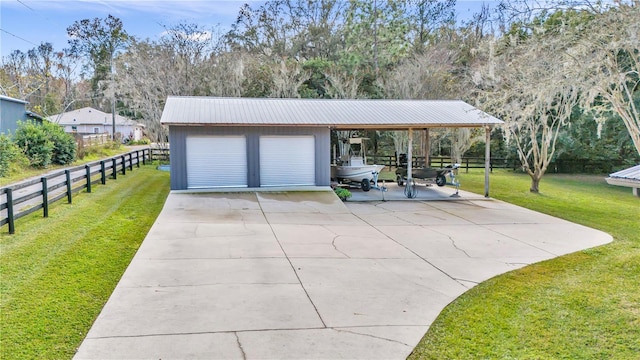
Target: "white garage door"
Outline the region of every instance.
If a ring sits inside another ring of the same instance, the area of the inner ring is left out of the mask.
[[[312,185],[315,185],[315,140],[313,136],[260,136],[260,186]]]
[[[186,144],[187,172],[187,184],[188,188],[230,187],[247,187],[247,167],[246,138],[243,136],[200,136],[198,137],[187,137]]]

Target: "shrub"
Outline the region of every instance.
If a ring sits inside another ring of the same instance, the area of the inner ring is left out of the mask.
[[[47,122],[40,124],[29,121],[27,122],[19,122],[14,138],[14,142],[28,158],[31,166],[36,167],[46,167],[52,163],[62,165],[70,164],[76,159],[76,144],[72,135],[65,133],[61,127],[53,123]]]
[[[14,142],[28,158],[31,166],[36,167],[47,167],[51,162],[54,144],[45,131],[43,127],[31,121],[19,122],[18,127],[14,136]]]
[[[52,141],[53,142],[52,163],[62,165],[71,164],[74,160],[75,162],[77,149],[74,137],[70,134],[64,132],[63,128],[53,123],[48,122],[44,122],[42,126],[44,130]]]
[[[351,192],[344,188],[338,187],[334,189],[334,191],[339,198],[343,201],[345,201],[352,196]]]
[[[12,140],[10,136],[2,134],[0,134],[0,177],[4,177],[9,175],[14,167],[18,167],[21,165],[28,165],[28,161],[22,153],[20,149]]]
[[[143,138],[139,140],[133,140],[128,142],[127,145],[147,145],[151,144],[151,143],[150,139],[146,138]]]

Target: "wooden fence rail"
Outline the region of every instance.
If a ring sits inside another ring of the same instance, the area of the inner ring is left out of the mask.
[[[66,198],[68,203],[72,203],[72,195],[85,189],[87,193],[91,193],[92,185],[97,183],[106,184],[107,178],[117,179],[118,174],[125,175],[127,170],[132,171],[135,165],[139,169],[141,162],[144,166],[150,158],[150,148],[130,152],[107,159],[63,170],[35,179],[0,189],[0,226],[7,224],[10,235],[15,233],[15,220],[30,214],[41,209],[43,210],[43,217],[48,217],[50,204]]]
[[[485,165],[485,161],[484,157],[467,157],[462,159],[460,166],[461,169],[465,169],[466,173],[470,169],[484,169]],[[521,166],[518,160],[498,158],[490,158],[490,168],[508,168],[515,169]],[[387,166],[391,168],[395,168],[397,163],[395,155],[387,155],[383,156],[368,156],[368,162]],[[452,163],[451,158],[447,157],[431,156],[429,167],[438,167],[442,168]],[[419,156],[417,157],[413,157],[412,166],[414,168],[424,166],[424,157]]]
[[[105,133],[105,134],[80,135],[76,134],[76,141],[79,146],[86,147],[105,144],[111,141],[110,135]]]
[[[157,147],[153,147],[151,148],[150,149],[150,160],[169,161],[170,148]]]

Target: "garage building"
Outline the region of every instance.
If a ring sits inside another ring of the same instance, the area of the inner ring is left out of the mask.
[[[168,97],[160,122],[169,127],[171,190],[219,188],[252,188],[306,186],[329,186],[331,161],[330,138],[331,129],[409,130],[442,127],[485,127],[488,135],[490,127],[503,122],[462,101],[404,100],[349,100],[248,98],[186,97]]]

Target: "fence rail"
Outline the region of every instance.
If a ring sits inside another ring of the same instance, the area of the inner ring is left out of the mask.
[[[485,165],[485,161],[484,157],[465,157],[460,164],[460,168],[468,172],[469,169],[484,169]],[[490,169],[497,168],[508,168],[515,169],[521,166],[518,160],[499,158],[490,158]],[[369,161],[381,165],[385,165],[391,168],[397,167],[396,156],[392,155],[385,155],[383,156],[369,156]],[[429,166],[432,167],[444,167],[452,163],[451,158],[449,157],[431,156]],[[425,158],[421,156],[417,156],[412,158],[412,168],[425,166]]]
[[[108,143],[111,139],[109,134],[105,133],[103,134],[97,134],[83,135],[77,134],[75,135],[78,146],[85,147],[104,144]]]
[[[169,161],[169,158],[170,150],[167,146],[167,148],[161,147],[151,147],[150,150],[150,160]]]
[[[0,188],[0,226],[8,225],[10,234],[15,234],[15,220],[42,209],[44,217],[48,217],[50,204],[66,198],[68,203],[72,203],[72,195],[85,189],[87,193],[91,193],[92,185],[99,183],[106,184],[107,178],[117,179],[118,174],[125,175],[127,170],[133,171],[134,164],[139,169],[141,162],[144,166],[149,159],[152,151],[148,148],[130,152],[107,159],[75,167],[49,174],[40,178],[27,181],[8,187]],[[37,201],[31,200],[41,198]]]

